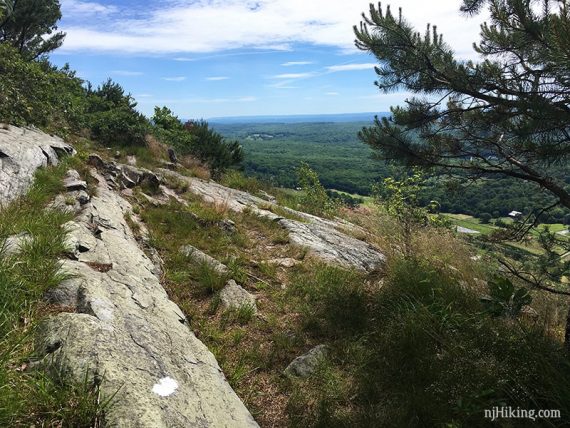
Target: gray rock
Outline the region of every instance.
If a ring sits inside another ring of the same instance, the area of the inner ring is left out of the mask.
[[[325,224],[318,222],[303,223],[298,221],[286,219],[282,219],[278,221],[280,225],[286,229],[289,233],[291,243],[300,247],[308,248],[310,254],[327,262],[341,265],[348,268],[354,268],[366,272],[371,272],[380,269],[384,264],[386,260],[385,256],[374,247],[366,242],[359,240]]]
[[[79,289],[83,281],[81,278],[72,278],[64,281],[56,287],[48,290],[44,295],[44,299],[47,303],[64,306],[70,308],[70,310],[77,310],[78,304]]]
[[[298,261],[292,258],[279,258],[275,259],[271,259],[266,262],[273,265],[275,265],[286,268],[291,268],[295,266],[299,263]]]
[[[186,245],[180,249],[180,252],[187,257],[188,257],[197,263],[205,263],[211,267],[215,271],[220,275],[224,275],[228,273],[228,268],[223,264],[217,260],[196,248],[190,245]]]
[[[82,180],[64,179],[64,185],[67,191],[83,191],[87,190],[87,184],[86,182]]]
[[[90,199],[90,197],[88,193],[84,191],[79,191],[77,195],[76,196],[76,200],[81,204],[79,205],[84,205],[88,203]]]
[[[262,199],[272,203],[276,203],[277,201],[275,197],[262,190],[261,189],[258,193]]]
[[[62,267],[74,279],[47,297],[56,303],[76,305],[77,313],[63,313],[50,317],[41,327],[36,347],[37,354],[45,356],[41,363],[48,371],[53,368],[68,375],[77,382],[84,382],[85,377],[102,380],[102,395],[109,397],[116,393],[115,401],[106,416],[108,426],[134,427],[257,427],[255,421],[226,381],[213,355],[189,330],[184,314],[168,297],[153,271],[153,263],[140,249],[124,218],[125,214],[131,212],[131,206],[116,193],[110,190],[104,178],[97,175],[100,183],[97,194],[85,208],[75,222],[69,224],[71,242],[84,243],[88,251],[77,252],[77,260],[65,260]],[[111,263],[112,269],[97,269]]]
[[[254,314],[257,313],[256,298],[240,286],[233,280],[229,280],[225,287],[220,291],[220,298],[223,308],[228,309],[239,309],[243,307],[252,307]]]
[[[242,212],[247,209],[259,216],[276,222],[282,227],[288,231],[290,240],[292,244],[308,249],[310,254],[326,262],[367,272],[378,270],[385,264],[386,258],[380,250],[369,244],[352,236],[344,231],[361,231],[358,227],[347,222],[329,220],[283,207],[279,207],[294,216],[303,219],[303,221],[286,219],[266,209],[258,208],[267,206],[269,202],[243,191],[231,189],[211,181],[207,181],[192,177],[187,177],[172,171],[162,169],[160,173],[187,182],[189,186],[189,191],[199,196],[207,203],[222,205],[235,212]]]
[[[4,242],[2,247],[0,249],[0,253],[5,257],[9,257],[17,255],[22,250],[23,246],[31,242],[33,237],[26,232],[19,233],[21,234],[8,237]]]
[[[283,373],[287,376],[304,378],[308,377],[315,372],[322,360],[327,357],[328,349],[326,345],[318,345],[307,353],[298,357],[290,363]]]
[[[131,166],[135,166],[137,165],[137,161],[136,156],[132,155],[128,155],[127,158],[127,164]]]
[[[171,163],[173,164],[177,164],[178,160],[174,150],[172,147],[169,147],[168,150],[168,155]]]
[[[237,228],[235,224],[236,223],[229,219],[224,219],[219,222],[218,223],[219,227],[226,232],[232,234],[237,232]]]
[[[32,184],[35,171],[39,168],[49,165],[57,165],[61,156],[74,154],[75,150],[58,137],[51,136],[37,130],[29,128],[20,128],[11,126],[7,129],[0,128],[0,205],[10,202],[26,192]]]

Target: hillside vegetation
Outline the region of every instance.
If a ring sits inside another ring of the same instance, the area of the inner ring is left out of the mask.
[[[102,427],[113,406],[120,406],[120,388],[105,396],[105,376],[71,382],[57,365],[44,372],[34,340],[42,336],[41,324],[58,314],[97,315],[95,308],[73,308],[45,303],[44,297],[70,276],[60,269],[62,259],[75,257],[69,252],[66,226],[78,202],[66,194],[60,180],[74,168],[90,198],[98,197],[97,181],[115,201],[129,201],[116,227],[133,242],[146,266],[154,263],[153,282],[161,285],[180,311],[168,314],[186,335],[189,329],[213,352],[227,380],[262,427],[404,427],[567,426],[570,422],[570,364],[567,331],[567,293],[551,284],[556,280],[567,283],[568,262],[561,253],[569,244],[543,228],[532,232],[541,250],[531,255],[502,247],[502,241],[521,242],[528,233],[525,222],[514,222],[509,227],[487,226],[495,232],[476,241],[458,236],[431,195],[444,196],[435,176],[425,179],[416,169],[390,176],[392,169],[368,160],[370,150],[350,137],[363,124],[297,125],[287,131],[277,125],[232,125],[214,130],[203,121],[182,121],[166,107],[157,107],[151,120],[138,112],[133,97],[110,79],[96,87],[77,78],[72,70],[53,67],[46,58],[33,59],[6,43],[0,43],[0,120],[3,128],[34,126],[63,137],[77,149],[77,156],[39,170],[30,192],[0,209],[0,426]],[[459,212],[486,210],[492,217],[505,216],[505,211],[550,200],[525,195],[529,188],[504,179],[489,181],[449,202]],[[373,203],[349,208],[327,194],[325,187],[355,191],[379,181]],[[503,407],[528,410],[553,409],[552,417],[491,421],[486,412]],[[140,312],[146,311],[145,293],[123,284],[122,292]],[[227,291],[232,279],[249,299],[247,304],[228,304]],[[491,189],[511,188],[489,206],[479,203]],[[114,264],[88,261],[84,264],[99,275],[112,271]],[[96,214],[87,223],[91,240],[99,246]],[[27,237],[18,254],[7,251],[13,238]],[[117,171],[129,171],[139,178],[115,182]],[[238,170],[245,159],[246,170],[269,179],[263,182]],[[139,351],[154,358],[155,354],[132,338]],[[290,192],[276,185],[300,186],[300,192]],[[184,356],[193,367],[205,365]],[[358,253],[363,260],[345,262]],[[362,262],[371,253],[375,263]],[[213,364],[207,373],[220,374]],[[298,157],[308,161],[299,168]],[[558,221],[565,211],[551,216]],[[58,197],[63,206],[50,203]]]

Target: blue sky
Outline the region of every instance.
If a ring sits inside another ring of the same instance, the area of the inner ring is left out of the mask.
[[[375,87],[374,58],[355,49],[352,26],[360,22],[360,14],[368,8],[369,0],[162,0],[150,3],[130,0],[99,1],[61,0],[64,17],[59,27],[68,33],[64,45],[50,57],[58,66],[68,62],[81,76],[96,85],[110,77],[118,82],[136,98],[143,113],[151,115],[155,105],[167,105],[179,116],[185,118],[204,118],[225,116],[346,113],[387,111],[389,106],[402,103],[408,94],[402,93],[381,94]],[[402,7],[404,16],[421,30],[428,22],[437,23],[445,38],[463,58],[474,57],[470,47],[478,33],[478,20],[461,17],[458,13],[460,0],[438,0],[437,8],[430,2],[415,0],[391,1],[393,8]]]

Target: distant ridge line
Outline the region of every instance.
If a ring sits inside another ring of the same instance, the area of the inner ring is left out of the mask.
[[[207,118],[208,123],[227,124],[258,123],[300,123],[323,122],[335,122],[339,123],[346,122],[372,122],[375,116],[383,117],[391,114],[388,112],[368,112],[364,113],[327,114],[305,115],[270,115],[248,116],[218,117]]]

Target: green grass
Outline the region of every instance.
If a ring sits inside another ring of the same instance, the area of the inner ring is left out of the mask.
[[[292,291],[294,297],[307,304],[307,308],[301,311],[306,327],[332,349],[322,366],[309,379],[292,381],[288,412],[291,425],[297,427],[346,427],[353,426],[396,427],[466,427],[487,426],[483,410],[498,406],[560,409],[566,421],[570,411],[570,396],[565,385],[570,381],[570,364],[560,344],[553,340],[536,324],[522,320],[515,322],[490,316],[484,312],[477,293],[458,285],[450,275],[433,268],[420,259],[400,259],[392,262],[382,287],[366,288],[358,275],[316,265],[307,273],[300,272]],[[533,426],[532,422],[518,421],[516,426]]]
[[[9,236],[21,233],[27,233],[30,239],[23,244],[19,253],[14,255],[0,254],[0,426],[91,426],[104,419],[104,409],[101,404],[98,387],[86,384],[79,385],[67,382],[62,376],[48,376],[38,371],[24,372],[16,368],[26,366],[28,360],[33,357],[33,336],[42,317],[40,301],[47,290],[56,286],[67,277],[61,270],[59,259],[65,251],[65,231],[62,225],[71,219],[71,215],[46,207],[49,201],[64,188],[60,181],[71,164],[68,160],[56,168],[38,170],[36,174],[35,183],[28,193],[0,210],[0,244]]]

